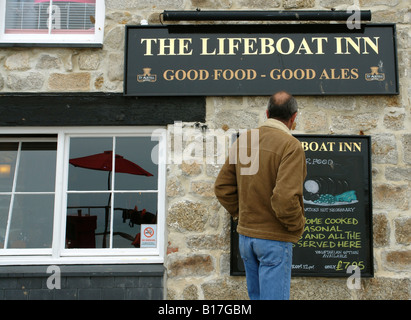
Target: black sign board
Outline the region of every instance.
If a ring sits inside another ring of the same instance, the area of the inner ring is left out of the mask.
[[[284,24],[282,25],[191,25],[157,26],[126,26],[126,37],[124,94],[128,96],[198,96],[269,95],[278,90],[285,90],[295,95],[308,95],[399,94],[398,81],[395,24],[363,24],[360,29],[350,29],[344,24]]]
[[[300,240],[293,248],[293,276],[321,276],[334,277],[347,276],[347,271],[350,266],[359,266],[361,277],[373,277],[372,224],[371,179],[370,150],[370,136],[340,136],[296,135],[305,151],[307,164],[307,177],[304,184],[304,206],[306,221],[305,230]],[[231,245],[231,275],[244,275],[244,267],[238,249],[238,235],[236,231],[236,225],[232,220]]]

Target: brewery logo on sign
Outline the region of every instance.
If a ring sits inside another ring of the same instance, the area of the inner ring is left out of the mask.
[[[137,81],[140,82],[156,82],[157,78],[157,76],[151,74],[151,68],[143,68],[143,74],[137,75]]]
[[[366,73],[365,76],[365,80],[368,81],[372,81],[376,80],[377,81],[384,81],[385,79],[385,74],[379,72],[379,67],[377,67],[373,66],[375,67],[370,67],[371,71],[370,73]]]

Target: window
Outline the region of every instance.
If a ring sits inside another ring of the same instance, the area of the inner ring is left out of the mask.
[[[21,140],[17,142],[0,142],[0,249],[35,248],[37,249],[51,248],[52,240],[54,200],[56,152],[57,148],[56,142],[34,141]]]
[[[134,129],[132,134],[122,128],[106,134],[102,128],[89,132],[77,133],[73,128],[59,133],[54,137],[0,137],[0,264],[23,263],[97,263],[138,262],[157,263],[162,262],[164,247],[165,158],[165,132],[148,128]]]
[[[0,0],[0,43],[41,44],[45,45],[56,44],[68,45],[72,44],[95,45],[101,45],[103,40],[104,19],[105,13],[104,4],[104,0],[74,0],[70,1],[62,0]]]

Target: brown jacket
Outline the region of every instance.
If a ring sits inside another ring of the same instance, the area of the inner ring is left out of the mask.
[[[274,119],[269,119],[258,129],[258,143],[254,143],[251,150],[252,130],[247,132],[247,151],[251,165],[257,165],[256,170],[249,170],[249,174],[241,174],[241,169],[247,168],[245,157],[241,158],[238,146],[243,149],[245,136],[240,136],[230,150],[230,156],[223,166],[215,182],[215,194],[222,205],[234,218],[238,217],[238,233],[250,237],[297,243],[302,234],[305,222],[302,196],[303,192],[303,185],[306,175],[306,166],[305,155],[300,143],[283,123]],[[229,160],[237,151],[237,159]],[[251,158],[254,153],[254,159]]]

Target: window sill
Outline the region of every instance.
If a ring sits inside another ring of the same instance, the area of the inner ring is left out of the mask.
[[[104,44],[100,43],[7,43],[9,42],[1,43],[0,41],[0,47],[42,47],[63,48],[102,48]]]
[[[77,276],[95,276],[99,274],[103,274],[106,276],[163,276],[165,269],[162,264],[128,264],[126,265],[65,265],[59,266],[61,273],[61,275],[74,277]],[[32,276],[41,277],[49,277],[51,272],[47,273],[48,265],[40,265],[38,266],[4,266],[0,267],[0,277],[34,277]]]

